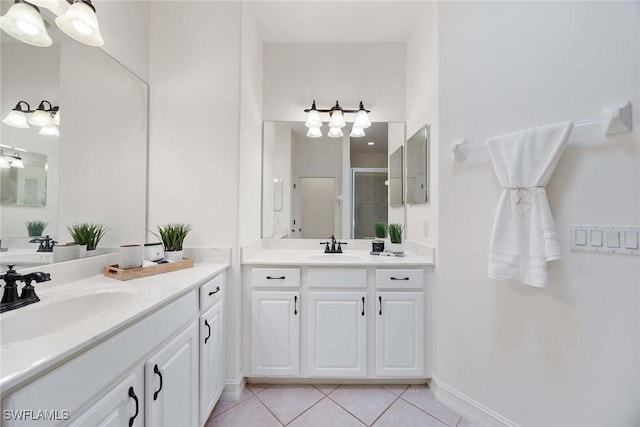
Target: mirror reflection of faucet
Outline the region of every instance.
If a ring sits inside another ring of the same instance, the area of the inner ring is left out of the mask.
[[[34,282],[39,283],[51,280],[50,274],[41,272],[35,272],[23,275],[17,273],[14,269],[14,265],[9,265],[7,271],[0,276],[5,282],[4,292],[0,304],[0,313],[18,308],[35,303],[41,300],[36,294],[34,286],[30,283]],[[26,284],[22,289],[22,293],[18,297],[18,290],[16,282],[21,281]]]
[[[326,245],[324,253],[337,254],[343,253],[341,245],[345,245],[349,244],[346,242],[342,242],[336,241],[336,240],[334,235],[331,236],[331,241],[324,242],[320,242],[321,245]],[[329,245],[331,242],[331,248]]]
[[[57,245],[57,241],[53,240],[48,234],[44,238],[40,237],[33,238],[33,239],[28,242],[31,243],[39,243],[39,247],[37,251],[38,252],[53,252],[53,248],[56,243]]]

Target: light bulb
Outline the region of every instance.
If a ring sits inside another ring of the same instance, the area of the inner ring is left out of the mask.
[[[63,15],[56,18],[55,21],[58,27],[66,34],[70,37],[82,43],[92,46],[102,46],[104,42],[99,30],[98,21],[93,6],[86,0],[74,0],[74,2]]]
[[[365,136],[365,133],[363,129],[359,127],[358,127],[354,124],[351,131],[350,136],[351,137],[361,137]]]
[[[41,47],[46,47],[51,45],[52,41],[45,28],[44,22],[37,7],[29,3],[22,1],[13,5],[4,16],[0,17],[0,29],[18,40],[31,45]]]
[[[57,127],[55,126],[45,126],[40,129],[39,134],[40,135],[44,136],[57,137],[59,136],[59,131]]]
[[[331,118],[329,124],[330,127],[335,128],[341,128],[346,126],[346,123],[343,116],[342,110],[333,110],[331,114]]]
[[[342,132],[341,128],[337,127],[331,127],[329,133],[328,131],[328,136],[332,138],[338,138],[343,136],[343,132]]]
[[[322,132],[320,128],[321,127],[310,127],[306,135],[311,138],[317,138],[322,137]]]
[[[27,122],[27,118],[25,112],[13,109],[15,110],[10,111],[6,117],[1,121],[4,123],[11,126],[19,128],[26,129],[30,127]]]

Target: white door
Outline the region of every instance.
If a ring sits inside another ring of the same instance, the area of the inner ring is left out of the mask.
[[[223,364],[224,359],[222,343],[223,335],[222,323],[223,313],[223,301],[220,301],[200,316],[200,425],[204,425],[218,400],[222,392],[224,383]]]
[[[127,426],[131,425],[132,427],[144,425],[144,376],[141,364],[138,369],[129,373],[102,397],[79,416],[69,425],[78,427],[87,426],[114,427]]]
[[[335,185],[335,177],[300,177],[300,184],[301,212],[301,218],[302,238],[326,238],[336,234],[335,225],[336,202]]]
[[[199,425],[198,408],[199,397],[198,382],[198,324],[195,320],[182,332],[161,349],[145,363],[145,381],[146,417],[147,425],[156,427],[161,426],[173,426],[178,427]]]
[[[252,375],[284,375],[288,376],[299,375],[299,371],[300,297],[299,292],[261,291],[254,291],[252,295],[251,330],[251,365]]]
[[[308,343],[308,376],[352,377],[366,376],[367,343],[366,338],[366,301],[364,292],[309,292]]]
[[[376,300],[376,376],[413,377],[421,377],[424,372],[424,337],[423,292],[377,292]]]

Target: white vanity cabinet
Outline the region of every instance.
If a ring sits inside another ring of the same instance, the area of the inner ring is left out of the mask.
[[[253,291],[251,297],[251,371],[253,375],[264,376],[296,376],[300,374],[300,293],[296,291]]]
[[[426,373],[425,307],[426,307],[424,268],[417,267],[401,268],[384,268],[374,265],[342,265],[338,266],[260,267],[244,266],[245,345],[249,350],[244,362],[249,377],[339,378],[359,379],[424,378]]]
[[[145,380],[146,424],[154,426],[189,426],[198,424],[198,326],[197,322],[192,322],[189,326],[147,360],[145,364]]]
[[[382,377],[419,377],[424,375],[425,358],[424,353],[425,322],[424,309],[424,273],[422,269],[376,269],[376,291],[375,334],[376,340],[375,358],[376,362],[375,375]]]
[[[83,414],[78,417],[70,424],[72,427],[95,426],[114,427],[131,425],[133,427],[144,425],[144,395],[141,393],[144,388],[144,373],[142,367],[139,368],[125,375],[123,379],[111,388],[109,392],[95,403],[90,406]]]
[[[199,337],[200,359],[200,425],[204,425],[207,419],[221,395],[224,387],[223,321],[224,317],[224,275],[220,275],[201,287],[200,298],[202,314],[199,319],[200,331]]]
[[[336,377],[358,377],[367,375],[367,349],[366,292],[317,292],[309,291],[308,296],[307,358],[308,362],[307,372],[309,376]]]
[[[203,425],[221,394],[223,385],[223,304],[224,272],[200,287],[189,291],[163,307],[130,325],[111,337],[14,390],[7,393],[3,391],[2,404],[3,413],[29,413],[19,421],[18,416],[3,418],[2,427],[30,425],[46,426],[63,425],[83,426],[90,425],[113,426],[196,426]],[[46,410],[59,412],[34,420],[39,410]]]

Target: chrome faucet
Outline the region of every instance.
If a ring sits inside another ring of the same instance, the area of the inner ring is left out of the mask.
[[[38,243],[40,244],[38,249],[37,252],[52,252],[54,245],[58,242],[54,240],[48,235],[43,238],[37,237],[29,241],[29,243]]]
[[[322,245],[326,245],[324,253],[343,253],[341,245],[347,245],[347,242],[342,242],[336,241],[335,237],[333,234],[331,237],[331,241],[323,242],[319,243]],[[329,245],[331,242],[331,248]],[[336,246],[337,243],[337,248]]]
[[[35,272],[24,275],[19,274],[13,269],[14,265],[8,265],[9,269],[5,273],[0,276],[5,282],[4,292],[0,304],[0,313],[22,307],[40,301],[39,297],[35,294],[35,289],[31,282],[41,283],[50,280],[50,274],[41,272]],[[25,283],[20,296],[18,296],[18,291],[16,282],[21,281]]]

